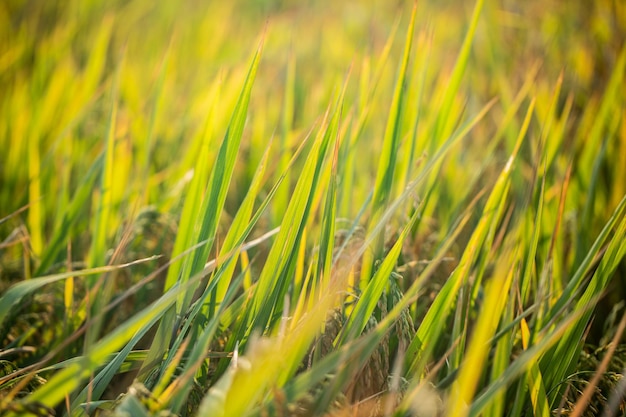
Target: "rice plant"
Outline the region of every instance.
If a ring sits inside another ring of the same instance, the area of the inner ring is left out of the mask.
[[[0,411],[5,416],[547,416],[619,416],[625,411],[626,155],[626,5],[616,0],[579,3],[492,0],[432,2],[313,1],[201,2],[93,1],[31,2],[12,0],[0,4]]]

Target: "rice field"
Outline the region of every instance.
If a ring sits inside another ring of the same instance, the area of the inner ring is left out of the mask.
[[[619,416],[626,412],[626,121],[626,4],[618,0],[587,2],[486,0],[404,1],[261,0],[152,2],[137,0],[41,2],[10,0],[0,3],[0,416],[419,416],[424,417]]]

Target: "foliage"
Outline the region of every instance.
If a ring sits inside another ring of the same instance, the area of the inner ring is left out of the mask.
[[[0,409],[7,415],[211,415],[509,416],[590,415],[624,409],[624,312],[626,256],[626,6],[615,0],[601,0],[590,5],[532,1],[420,2],[416,4],[318,1],[200,2],[95,1],[31,2],[10,0],[0,6]]]

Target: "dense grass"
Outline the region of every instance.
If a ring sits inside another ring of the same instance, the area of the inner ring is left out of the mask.
[[[548,1],[513,2],[489,0],[421,3],[307,1],[211,2],[30,2],[15,0],[0,4],[0,409],[7,415],[126,415],[529,416],[618,414],[624,412],[626,261],[626,8],[619,0],[599,0],[590,5]]]

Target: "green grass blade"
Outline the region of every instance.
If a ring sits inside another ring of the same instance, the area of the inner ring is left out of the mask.
[[[489,375],[490,380],[495,380],[505,373],[509,363],[513,348],[513,338],[512,334],[506,334],[498,340],[495,347],[493,363]],[[508,407],[506,400],[506,393],[502,392],[494,396],[493,400],[487,409],[484,415],[493,416],[500,416],[505,415],[505,411]],[[507,303],[502,318],[501,328],[505,328],[506,324],[511,323],[514,315],[514,303]],[[514,293],[515,287],[514,285],[509,293],[510,298]],[[499,336],[496,334],[496,338]]]
[[[65,279],[109,273],[141,263],[151,261],[159,257],[157,255],[152,257],[138,260],[124,264],[99,267],[73,271],[35,278],[31,280],[19,282],[7,290],[0,298],[0,325],[4,321],[10,310],[26,296],[35,292],[45,286]]]
[[[212,169],[200,212],[201,225],[196,240],[198,242],[209,239],[209,243],[195,252],[187,275],[184,271],[181,277],[181,282],[184,283],[188,276],[194,275],[202,270],[209,256],[212,240],[216,232],[219,218],[223,208],[243,133],[249,101],[261,54],[262,42],[253,56],[243,87],[232,116],[229,126],[219,150],[215,163]],[[180,300],[177,304],[178,312],[186,310],[193,294],[186,294],[184,301]]]
[[[88,398],[92,400],[99,400],[114,376],[120,371],[123,364],[127,359],[132,350],[142,337],[150,330],[151,326],[145,326],[137,331],[124,347],[119,352],[114,354],[113,358],[107,358],[105,367],[98,372],[90,382],[76,397],[72,399],[72,403],[76,405],[84,403]],[[86,410],[88,416],[90,411]]]
[[[186,289],[183,287],[176,287],[167,292],[147,308],[143,310],[125,322],[113,331],[94,344],[89,352],[78,360],[57,373],[43,386],[22,401],[27,404],[39,403],[49,407],[54,407],[81,384],[91,373],[95,371],[106,361],[110,354],[125,346],[132,337],[140,330],[153,325],[169,307],[173,305],[179,293]]]
[[[371,229],[378,224],[390,198],[398,150],[400,143],[400,131],[402,111],[405,100],[405,91],[407,80],[407,71],[411,50],[415,24],[416,6],[414,6],[406,38],[404,52],[388,116],[382,148],[380,162],[377,169],[368,232],[371,233]],[[369,281],[374,260],[381,256],[384,243],[384,236],[378,235],[374,241],[372,254],[366,252],[361,271],[361,280],[363,285]]]
[[[201,191],[204,185],[201,177],[192,183],[193,188],[185,205],[183,216],[184,227],[180,228],[179,233],[184,233],[176,240],[173,257],[187,248],[200,242],[206,242],[191,255],[182,265],[171,267],[168,273],[165,288],[170,288],[176,282],[184,283],[191,277],[203,270],[211,248],[230,182],[243,131],[252,88],[260,59],[262,42],[253,55],[243,87],[232,115],[230,123],[209,176],[205,192]],[[174,312],[170,312],[165,317],[158,330],[147,363],[152,363],[160,359],[163,355],[165,347],[169,345],[170,337],[175,318]],[[189,288],[189,293],[180,293],[176,308],[176,315],[180,317],[190,304],[195,288]],[[199,158],[197,168],[202,168],[198,174],[202,177],[208,167],[205,160]],[[208,138],[203,143],[203,156],[208,155]]]
[[[483,210],[483,214],[470,239],[458,266],[446,282],[428,311],[407,351],[406,357],[408,369],[407,374],[412,375],[422,369],[440,334],[441,326],[451,309],[461,286],[467,279],[470,270],[477,259],[489,234],[493,234],[493,230],[498,222],[510,184],[509,179],[513,163],[524,135],[520,135],[514,151],[498,179]],[[427,346],[423,345],[425,340],[429,341]]]
[[[389,252],[385,257],[374,275],[368,283],[365,289],[359,298],[354,309],[344,325],[334,344],[337,346],[344,344],[349,340],[359,336],[364,329],[387,285],[403,246],[406,237],[421,211],[417,210],[402,231],[397,240]]]
[[[224,257],[229,253],[236,250],[238,245],[245,239],[250,231],[250,222],[253,211],[254,203],[258,195],[260,189],[263,183],[263,178],[270,152],[270,146],[263,156],[255,174],[252,183],[231,224],[220,251],[220,258]],[[230,281],[236,265],[237,255],[236,253],[216,288],[216,292],[211,301],[212,305],[209,308],[208,314],[210,317],[215,310],[215,305],[221,303],[230,285]],[[284,180],[279,177],[279,181]]]
[[[626,254],[626,247],[623,243],[626,238],[626,217],[623,212],[626,205],[626,197],[624,197],[616,210],[614,217],[621,218],[615,228],[614,234],[607,247],[598,267],[581,297],[576,301],[575,311],[584,311],[580,318],[568,329],[552,352],[543,359],[541,364],[550,370],[546,374],[546,387],[550,389],[560,382],[571,370],[575,364],[579,354],[584,333],[592,314],[590,307],[595,299],[603,293],[611,279],[611,275]],[[551,404],[558,403],[560,390],[555,390],[551,398]],[[549,368],[546,364],[550,364]]]
[[[295,97],[295,84],[296,62],[293,53],[291,53],[288,60],[287,67],[287,75],[285,83],[285,91],[283,100],[280,139],[280,153],[277,173],[279,175],[287,171],[290,161],[290,155],[289,151],[292,146],[291,141],[293,133],[291,132],[294,117]],[[274,202],[273,207],[275,219],[275,224],[279,224],[281,216],[283,215],[288,205],[290,188],[291,182],[290,173],[288,173],[284,180],[284,184],[277,192]]]
[[[611,111],[616,107],[616,103],[619,99],[618,92],[623,84],[626,71],[626,47],[623,47],[618,57],[610,79],[604,93],[600,107],[589,132],[585,136],[584,140],[580,140],[582,147],[582,153],[580,157],[580,166],[585,168],[579,174],[583,189],[591,191],[591,196],[586,193],[585,204],[581,221],[581,235],[588,236],[591,230],[591,220],[593,212],[594,196],[594,191],[596,187],[594,181],[598,179],[589,169],[595,170],[596,165],[593,161],[601,157],[602,152],[605,147],[602,143],[607,141],[603,136],[603,132],[611,120]],[[577,259],[581,263],[584,254],[588,248],[584,244],[578,248]]]
[[[71,202],[63,216],[61,223],[56,229],[49,243],[45,248],[39,266],[35,272],[35,276],[40,276],[46,273],[58,258],[65,247],[67,239],[71,236],[72,227],[78,220],[82,210],[87,206],[88,199],[91,195],[91,190],[102,168],[104,161],[104,153],[101,153],[84,176],[80,184],[75,192]]]
[[[98,204],[95,215],[94,228],[93,233],[94,237],[89,257],[91,267],[100,266],[106,264],[106,252],[108,248],[107,242],[112,228],[110,223],[113,201],[112,197],[114,184],[113,183],[114,160],[115,148],[115,136],[118,108],[118,104],[117,81],[115,81],[111,95],[111,104],[108,128],[104,153],[104,162],[102,166],[101,181],[99,192]],[[116,76],[116,80],[120,77],[119,72]]]
[[[340,140],[336,139],[334,146],[329,184],[326,193],[326,199],[322,216],[321,231],[319,241],[319,248],[316,272],[313,280],[320,283],[322,288],[328,288],[331,272],[331,268],[333,261],[333,256],[336,224],[337,194],[337,168],[338,160],[337,162]],[[339,132],[334,132],[336,136]]]
[[[472,338],[464,357],[459,377],[450,390],[453,394],[447,408],[448,416],[466,416],[469,410],[467,406],[471,403],[482,374],[479,370],[486,368],[485,363],[489,350],[489,343],[495,333],[507,300],[502,294],[508,294],[516,270],[506,262],[500,261],[498,265],[494,277],[487,285],[485,298],[483,306],[472,334]],[[503,255],[502,259],[512,259]]]
[[[444,94],[437,118],[433,134],[433,145],[442,138],[448,136],[450,127],[454,125],[454,121],[451,117],[451,112],[454,100],[459,88],[469,60],[472,45],[484,1],[482,0],[477,0],[473,12],[469,27],[465,37],[454,68]],[[431,146],[431,152],[434,147]]]
[[[259,278],[255,293],[252,300],[253,306],[251,310],[252,326],[248,329],[247,334],[253,329],[263,330],[272,322],[272,314],[281,303],[287,289],[289,272],[293,266],[296,249],[299,245],[302,234],[313,203],[314,193],[318,186],[322,172],[322,167],[332,138],[336,137],[343,95],[338,98],[333,115],[327,127],[320,131],[301,174],[282,222],[281,229],[270,251],[267,261]]]
[[[522,374],[548,350],[551,346],[555,345],[576,320],[578,320],[584,312],[589,310],[577,310],[561,321],[549,332],[544,333],[540,339],[531,347],[518,356],[509,366],[504,374],[497,379],[491,382],[475,399],[469,407],[469,417],[479,417],[497,394],[502,392],[505,388]]]

